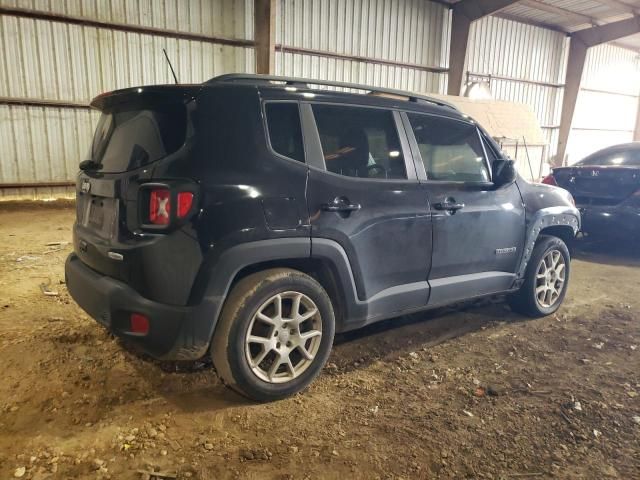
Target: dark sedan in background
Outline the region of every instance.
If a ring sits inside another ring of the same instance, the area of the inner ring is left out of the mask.
[[[622,237],[640,239],[640,141],[605,148],[594,153],[572,166],[554,168],[551,174],[544,179],[543,183],[559,186],[568,190],[573,196],[582,214],[582,232],[590,236],[595,237],[617,238]]]

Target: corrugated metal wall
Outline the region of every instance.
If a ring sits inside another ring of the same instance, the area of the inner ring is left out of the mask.
[[[0,104],[0,143],[4,149],[0,167],[0,184],[72,181],[79,161],[85,154],[97,116],[83,106],[97,93],[117,88],[156,83],[170,83],[172,79],[162,56],[162,48],[166,48],[183,82],[200,82],[215,75],[233,71],[254,72],[253,29],[253,0],[0,0],[0,6],[63,16],[57,18],[33,18],[19,13],[0,15],[0,49],[5,55],[0,61],[0,97],[61,102],[69,105],[33,106]],[[427,0],[278,0],[276,18],[276,74],[347,81],[431,93],[446,93],[451,13],[445,5]],[[526,103],[534,109],[549,143],[548,156],[555,155],[568,43],[564,34],[496,17],[486,17],[472,25],[466,66],[470,79],[490,80],[494,98]],[[590,51],[568,151],[572,159],[580,158],[584,151],[631,138],[638,98],[640,63],[636,53],[605,45]],[[197,35],[209,38],[183,38],[187,35]],[[144,27],[149,31],[125,31]]]
[[[276,73],[283,75],[344,81],[422,92],[445,93],[447,72],[437,70],[447,68],[450,11],[443,5],[423,0],[279,0],[276,27]],[[402,66],[385,64],[385,61],[402,63]]]
[[[549,145],[547,155],[554,156],[557,146],[561,109],[562,96],[568,46],[568,40],[564,34],[557,32],[496,17],[486,17],[472,24],[469,41],[466,63],[466,69],[470,74],[470,79],[488,80],[495,99],[525,103],[532,107],[542,127]]]
[[[171,31],[244,40],[253,39],[253,0],[194,0],[136,1],[114,0],[74,1],[22,1],[0,0],[0,6],[57,14],[121,25],[142,26],[170,31],[169,35],[137,33],[46,19],[25,18],[19,15],[0,15],[0,50],[5,56],[0,62],[0,98],[45,100],[82,104],[87,104],[92,97],[101,92],[130,86],[173,82],[161,49],[166,48],[181,82],[200,82],[219,74],[238,71],[254,71],[254,50],[247,47],[171,37]],[[87,109],[56,106],[25,106],[0,104],[0,143],[3,147],[3,157],[0,163],[0,184],[15,183],[56,182],[73,180],[79,162],[86,153],[97,118],[95,113]],[[35,189],[8,190],[3,192],[0,188],[0,195],[35,194]],[[39,189],[38,195],[59,194],[61,189]]]
[[[596,150],[610,145],[632,141],[636,120],[640,90],[640,54],[614,45],[605,44],[600,46],[591,48],[588,52],[582,79],[581,89],[578,96],[572,127],[567,147],[568,163],[573,164]]]

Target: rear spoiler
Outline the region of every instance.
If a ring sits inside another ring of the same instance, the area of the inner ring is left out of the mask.
[[[150,101],[155,101],[162,102],[171,97],[175,99],[181,98],[185,103],[195,98],[204,87],[201,85],[161,85],[134,87],[106,92],[97,96],[91,101],[90,106],[95,109],[102,111],[110,109],[119,104],[126,103],[134,103],[141,102],[146,104]]]

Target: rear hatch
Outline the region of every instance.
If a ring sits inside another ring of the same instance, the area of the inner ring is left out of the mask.
[[[577,165],[572,167],[554,168],[553,175],[557,184],[561,187],[567,189],[573,196],[578,206],[614,206],[623,202],[640,189],[640,166],[603,166]]]
[[[202,86],[183,86],[177,85],[134,88],[110,92],[97,97],[91,103],[101,114],[87,157],[80,165],[81,170],[77,180],[77,218],[74,239],[76,252],[83,262],[96,271],[141,287],[148,273],[142,272],[140,247],[152,245],[164,234],[179,230],[185,223],[192,205],[197,199],[197,185],[194,179],[176,176],[166,177],[167,165],[188,161],[194,140],[192,119],[196,106],[195,99]],[[186,197],[189,202],[189,209],[182,208],[183,217],[177,218],[178,200],[183,201]],[[180,191],[186,193],[177,198]]]

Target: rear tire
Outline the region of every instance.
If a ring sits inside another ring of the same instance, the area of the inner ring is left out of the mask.
[[[270,269],[247,276],[236,284],[227,298],[212,341],[212,359],[218,374],[226,385],[243,395],[260,402],[273,401],[290,396],[306,388],[320,372],[329,357],[334,337],[335,321],[331,300],[320,284],[313,278],[301,272],[289,269]]]
[[[561,305],[566,294],[570,273],[570,254],[566,245],[560,238],[553,236],[541,235],[535,245],[525,273],[525,281],[519,290],[508,297],[508,303],[514,311],[533,317],[542,317],[554,313]]]

